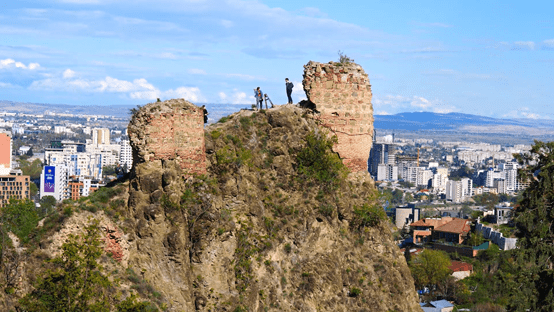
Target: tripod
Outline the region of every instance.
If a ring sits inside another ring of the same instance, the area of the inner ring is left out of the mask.
[[[268,100],[271,104],[271,108],[275,107],[274,106],[274,105],[271,100],[267,94],[264,94],[265,103],[266,109],[268,109],[267,102]]]

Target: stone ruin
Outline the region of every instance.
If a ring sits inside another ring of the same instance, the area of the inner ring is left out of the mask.
[[[339,154],[346,166],[354,172],[367,171],[367,160],[372,146],[373,126],[373,114],[371,86],[367,75],[359,64],[338,62],[321,63],[310,61],[304,68],[303,86],[308,98],[308,106],[318,112],[316,118],[338,138],[338,143],[333,149]],[[167,101],[147,104],[134,114],[128,128],[133,154],[134,167],[140,164],[159,160],[176,162],[186,177],[207,172],[204,136],[203,109],[183,99],[173,99]]]
[[[311,61],[304,66],[303,86],[307,96],[309,105],[319,113],[316,117],[321,121],[322,125],[328,128],[332,134],[337,135],[338,143],[334,149],[340,156],[347,167],[353,171],[367,171],[367,161],[372,146],[373,128],[373,109],[371,101],[372,97],[371,86],[367,75],[359,64],[351,63],[339,63],[335,62],[321,63]]]
[[[156,161],[175,161],[180,167],[185,177],[206,173],[206,159],[204,135],[203,109],[183,99],[173,99],[167,101],[148,104],[140,108],[138,112],[134,114],[128,128],[129,137],[133,152],[133,168],[142,163]]]

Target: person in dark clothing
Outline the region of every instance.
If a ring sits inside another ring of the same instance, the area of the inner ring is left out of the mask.
[[[263,99],[263,93],[260,89],[260,87],[256,87],[258,88],[253,91],[255,91],[255,95],[257,103],[256,103],[260,110],[262,109]]]
[[[206,105],[202,105],[203,113],[204,123],[207,123],[208,121],[208,114],[209,114],[205,106]]]
[[[292,82],[290,82],[288,78],[285,79],[286,85],[286,91],[288,99],[288,104],[293,104],[293,101],[291,96],[292,92],[294,86]]]

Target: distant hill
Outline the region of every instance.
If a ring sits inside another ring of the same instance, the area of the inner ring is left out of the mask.
[[[552,131],[554,130],[554,121],[542,119],[502,119],[475,115],[458,113],[452,113],[444,114],[428,112],[407,112],[394,115],[374,115],[375,122],[374,123],[375,128],[388,129],[417,130],[452,130],[450,129],[458,130],[462,127],[464,129],[470,129],[470,126],[480,126],[497,127],[501,126],[510,127],[518,127],[541,128]]]
[[[107,106],[99,105],[79,105],[57,104],[33,103],[17,102],[4,100],[0,100],[0,112],[33,113],[43,113],[47,112],[62,113],[69,113],[77,115],[107,115],[122,118],[130,118],[130,110],[138,105],[111,105]],[[208,103],[194,103],[197,105],[206,105],[209,112],[210,122],[214,121],[218,121],[221,117],[226,116],[238,111],[242,108],[250,108],[251,104],[230,104]]]
[[[392,132],[401,134],[405,137],[442,139],[443,140],[465,140],[507,144],[526,143],[531,143],[535,140],[548,141],[554,140],[554,121],[543,119],[502,119],[468,114],[456,113],[443,114],[427,112],[409,112],[393,115],[374,115],[374,126],[376,130],[386,133]]]

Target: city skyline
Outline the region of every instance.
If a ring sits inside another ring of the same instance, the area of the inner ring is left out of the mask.
[[[288,77],[295,84],[293,99],[297,101],[305,97],[301,83],[304,64],[311,60],[324,62],[337,60],[339,49],[351,57],[367,71],[372,85],[375,114],[393,114],[412,111],[462,112],[500,118],[531,118],[554,119],[553,96],[554,37],[552,30],[554,22],[548,14],[554,4],[541,3],[541,7],[516,2],[500,3],[465,2],[461,3],[406,2],[391,4],[351,1],[348,6],[330,1],[185,1],[163,0],[155,6],[145,1],[62,0],[14,2],[6,3],[0,17],[0,32],[4,39],[0,45],[0,90],[3,100],[27,102],[90,105],[140,104],[182,96],[193,103],[218,103],[241,104],[253,103],[252,89],[259,86],[278,104],[286,101],[284,78]]]

